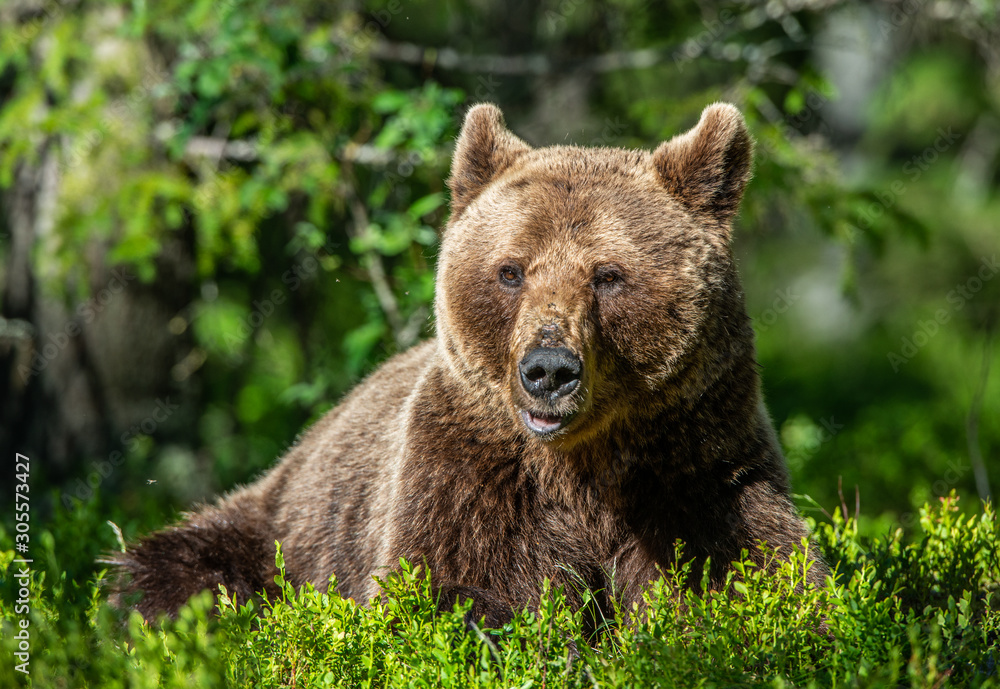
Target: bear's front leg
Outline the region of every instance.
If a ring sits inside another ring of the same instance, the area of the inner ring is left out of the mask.
[[[734,516],[738,533],[742,534],[742,547],[748,551],[750,559],[760,566],[766,566],[772,572],[776,571],[782,561],[787,561],[794,553],[802,550],[802,539],[810,536],[804,521],[799,515],[783,487],[771,481],[761,480],[742,485]],[[808,552],[811,565],[805,579],[811,586],[822,586],[829,574],[829,569],[821,557],[817,546],[811,543]]]

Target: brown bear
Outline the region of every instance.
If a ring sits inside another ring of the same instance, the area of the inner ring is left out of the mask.
[[[289,581],[324,588],[335,573],[340,594],[364,602],[379,592],[378,581],[403,557],[428,566],[444,607],[460,596],[475,600],[470,618],[500,625],[514,608],[536,604],[545,577],[560,585],[577,576],[595,592],[615,592],[627,609],[642,601],[643,588],[674,560],[677,539],[696,564],[711,558],[710,583],[717,587],[743,549],[764,565],[767,547],[787,556],[808,532],[790,500],[784,459],[762,400],[752,332],[731,248],[731,224],[751,173],[752,140],[737,108],[719,103],[706,107],[697,126],[649,151],[559,146],[534,149],[508,131],[496,106],[479,104],[469,111],[457,144],[449,183],[453,202],[438,261],[435,310],[437,337],[390,359],[311,428],[268,475],[144,540],[117,559],[131,575],[130,589],[144,594],[136,606],[146,618],[173,613],[195,592],[223,583],[240,601],[274,586],[274,542],[281,542]],[[820,583],[828,571],[817,559],[808,578]]]

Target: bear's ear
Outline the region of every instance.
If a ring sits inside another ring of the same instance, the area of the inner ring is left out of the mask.
[[[730,220],[736,212],[746,185],[750,178],[753,153],[753,143],[742,115],[735,106],[725,103],[715,103],[704,108],[698,126],[661,144],[653,154],[654,165],[667,190],[693,211],[708,214],[723,222]]]
[[[532,148],[506,129],[501,111],[493,104],[479,104],[470,109],[466,116],[455,150],[448,185],[451,190],[451,204],[452,216],[458,216],[492,179],[511,165],[522,155]]]

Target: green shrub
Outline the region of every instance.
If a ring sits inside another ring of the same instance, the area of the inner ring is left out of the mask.
[[[41,540],[47,553],[32,579],[29,620],[31,636],[30,682],[39,687],[155,687],[502,686],[506,687],[591,686],[909,686],[997,686],[1000,649],[1000,532],[991,506],[969,519],[958,512],[954,495],[921,509],[919,538],[904,543],[902,530],[867,542],[857,536],[856,523],[839,515],[815,528],[815,540],[836,573],[824,588],[802,588],[807,559],[798,554],[772,574],[740,561],[724,590],[698,594],[686,585],[703,574],[684,566],[672,568],[647,591],[648,611],[620,610],[588,639],[585,613],[568,607],[563,592],[546,586],[537,612],[521,611],[503,630],[467,629],[463,622],[467,601],[448,614],[436,614],[428,572],[406,562],[383,582],[385,594],[368,608],[308,585],[297,591],[284,580],[281,552],[277,553],[282,593],[276,600],[234,601],[223,591],[216,600],[206,592],[192,599],[176,620],[149,627],[134,613],[126,619],[106,603],[101,571],[83,585],[68,579],[53,556],[61,531],[72,534],[70,514]],[[17,625],[14,550],[5,550],[0,558],[4,581],[0,612],[4,652],[0,686],[13,686],[17,674],[12,661]],[[3,534],[5,549],[13,540]]]

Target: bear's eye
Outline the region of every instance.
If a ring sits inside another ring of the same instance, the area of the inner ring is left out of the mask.
[[[594,279],[594,286],[598,288],[606,288],[619,286],[623,280],[621,272],[617,268],[608,266],[600,269],[596,272]]]
[[[509,287],[516,287],[520,285],[522,281],[522,277],[519,269],[516,266],[506,265],[499,268],[499,278],[501,283]]]

